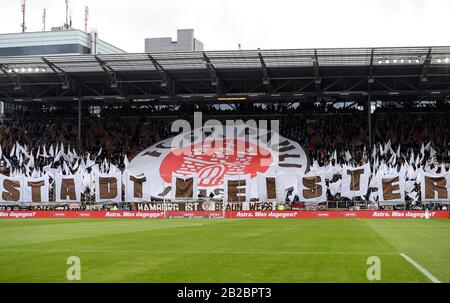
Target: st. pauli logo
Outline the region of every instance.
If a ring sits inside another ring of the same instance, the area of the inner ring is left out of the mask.
[[[250,174],[253,178],[258,173],[266,173],[273,161],[272,154],[266,149],[251,142],[247,141],[240,142],[236,139],[228,142],[218,140],[219,146],[205,142],[209,147],[203,150],[203,154],[197,154],[193,151],[201,148],[198,146],[189,146],[182,148],[183,150],[177,149],[166,156],[160,166],[160,175],[167,183],[171,182],[171,174],[174,173],[187,176],[195,174],[199,179],[198,187],[212,187],[222,185],[225,174],[236,176]],[[227,151],[232,150],[234,152],[223,152],[221,148],[225,142]],[[243,147],[242,151],[237,149]],[[257,152],[250,152],[253,150]]]

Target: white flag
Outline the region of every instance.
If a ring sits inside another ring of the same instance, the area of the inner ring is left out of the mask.
[[[15,143],[12,147],[11,151],[10,152],[9,157],[12,158],[14,156],[15,152],[16,145]]]
[[[127,156],[125,153],[124,158],[124,164],[125,168],[127,168],[129,164],[129,161]]]
[[[53,143],[50,147],[49,152],[49,154],[52,158],[54,156],[54,152]]]
[[[433,158],[436,154],[437,153],[435,149],[432,149],[434,148],[430,146],[430,157]]]
[[[347,162],[351,160],[352,158],[351,153],[350,155],[349,151],[346,151],[345,153],[345,157]]]

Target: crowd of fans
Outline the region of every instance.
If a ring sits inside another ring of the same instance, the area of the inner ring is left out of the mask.
[[[369,149],[369,131],[366,112],[353,108],[338,109],[328,106],[322,107],[312,104],[303,105],[296,108],[283,107],[279,108],[272,104],[267,106],[255,105],[251,107],[222,109],[213,106],[193,107],[187,108],[179,107],[176,111],[171,107],[144,109],[138,114],[137,109],[125,108],[120,110],[105,108],[100,115],[83,115],[81,132],[82,144],[77,144],[78,124],[75,110],[54,110],[47,112],[40,112],[35,110],[14,112],[8,116],[3,118],[0,127],[0,143],[3,151],[8,152],[16,141],[31,148],[44,144],[62,144],[76,147],[78,153],[88,152],[93,153],[101,147],[104,151],[104,156],[119,163],[125,153],[131,159],[140,151],[160,140],[174,135],[171,131],[171,122],[181,118],[192,120],[193,111],[202,111],[205,119],[211,115],[217,120],[236,119],[276,119],[280,121],[280,131],[281,135],[298,142],[308,150],[313,158],[323,165],[334,151],[342,152],[348,149],[354,158],[361,158],[365,147]],[[407,111],[396,108],[379,108],[372,116],[372,144],[383,144],[390,140],[393,146],[400,144],[403,151],[411,148],[417,152],[422,144],[430,142],[437,153],[438,160],[449,160],[450,128],[450,105],[438,111],[429,107],[420,107]]]

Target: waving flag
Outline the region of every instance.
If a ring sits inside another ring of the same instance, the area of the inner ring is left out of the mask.
[[[11,158],[14,156],[15,152],[16,144],[14,144],[11,149],[9,156]]]
[[[125,153],[124,158],[124,164],[125,168],[127,168],[129,164],[129,161],[127,156]]]
[[[53,145],[54,144],[50,145],[49,154],[52,158],[55,154],[53,146]]]
[[[432,149],[434,148],[430,146],[430,157],[433,158],[436,154],[437,153],[436,150]]]

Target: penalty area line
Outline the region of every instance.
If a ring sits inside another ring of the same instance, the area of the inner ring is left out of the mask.
[[[434,283],[441,283],[441,281],[439,280],[426,269],[419,264],[410,257],[403,253],[399,253],[399,255],[403,257],[405,259],[415,267],[428,278]]]

